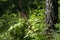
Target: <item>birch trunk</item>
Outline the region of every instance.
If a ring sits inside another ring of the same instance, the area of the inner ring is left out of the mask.
[[[46,0],[46,21],[49,26],[49,29],[55,29],[54,23],[55,24],[56,24],[58,19],[58,0]]]
[[[52,38],[53,38],[53,30],[57,30],[57,28],[53,25],[57,23],[58,17],[58,0],[46,0],[46,22],[48,25],[48,29],[46,29],[46,33],[49,40]]]
[[[46,35],[47,33],[48,40],[52,40],[50,39],[53,38],[53,33],[52,32],[57,29],[57,28],[53,25],[57,23],[58,17],[58,0],[46,0],[46,21],[49,26],[48,25],[48,29],[46,29]]]

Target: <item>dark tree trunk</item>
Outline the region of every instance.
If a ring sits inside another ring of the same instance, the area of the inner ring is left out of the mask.
[[[46,0],[46,21],[49,26],[49,29],[55,29],[54,23],[55,24],[56,24],[58,19],[58,0]]]
[[[57,30],[57,28],[53,25],[57,23],[58,17],[58,0],[46,0],[46,21],[48,25],[48,28],[46,29],[46,33],[49,40],[52,38],[53,38],[53,30]]]
[[[22,3],[22,0],[19,0],[19,4],[21,13],[20,16],[21,14],[22,18],[25,18],[26,20],[27,16],[26,13],[24,11]]]
[[[54,18],[53,22],[55,25],[58,21],[58,0],[53,0],[53,12]]]

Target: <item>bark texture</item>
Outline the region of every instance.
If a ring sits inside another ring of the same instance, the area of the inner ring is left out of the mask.
[[[27,16],[26,13],[24,11],[23,7],[22,0],[19,0],[19,4],[21,13],[20,16],[21,14],[22,18],[25,18],[26,20]]]
[[[46,22],[48,25],[48,29],[46,29],[46,34],[49,40],[52,38],[53,38],[53,30],[59,30],[53,25],[57,23],[58,17],[58,0],[46,0]]]
[[[46,0],[46,21],[49,26],[50,29],[55,29],[54,23],[55,24],[56,24],[58,19],[58,0]]]

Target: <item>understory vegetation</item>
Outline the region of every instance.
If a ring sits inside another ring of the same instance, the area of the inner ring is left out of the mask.
[[[58,23],[55,24],[56,28],[58,28],[58,30],[55,30],[52,32],[52,34],[47,36],[45,29],[49,26],[45,22],[46,15],[45,15],[45,0],[22,0],[22,6],[23,6],[23,9],[27,16],[27,19],[25,19],[21,17],[20,13],[21,14],[21,11],[19,6],[19,1],[18,0],[0,0],[0,40],[60,40],[60,1],[58,1],[58,17],[59,17],[59,19],[58,19]],[[51,30],[52,31],[52,30]],[[49,36],[49,37],[48,37]]]

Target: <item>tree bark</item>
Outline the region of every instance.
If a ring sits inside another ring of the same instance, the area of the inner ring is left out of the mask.
[[[48,24],[48,28],[46,30],[46,34],[49,40],[52,38],[53,38],[53,30],[59,30],[53,25],[57,23],[58,17],[58,0],[46,0],[46,23]],[[51,37],[51,35],[52,35],[52,36]]]
[[[55,25],[58,21],[58,0],[53,0],[53,10],[54,18],[53,22]]]
[[[55,29],[54,23],[55,24],[56,24],[58,19],[58,0],[46,0],[46,21],[49,26],[49,29]]]
[[[22,18],[26,19],[27,17],[26,13],[24,11],[22,3],[22,0],[19,0],[19,4],[21,13],[20,16],[21,14]]]

